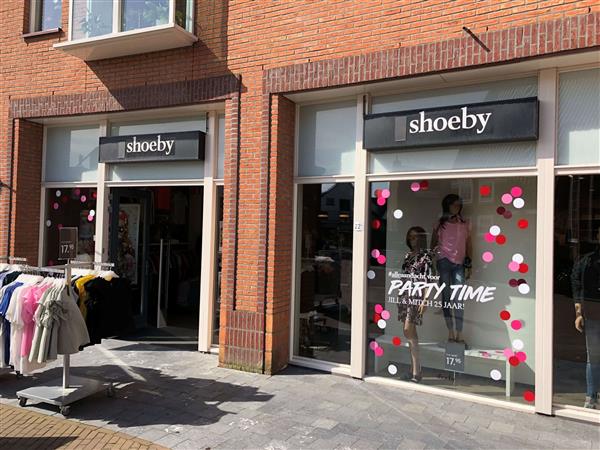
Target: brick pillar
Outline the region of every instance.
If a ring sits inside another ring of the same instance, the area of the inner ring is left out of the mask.
[[[40,213],[41,172],[42,165],[43,125],[20,119],[15,120],[12,203],[12,211],[10,220],[11,232],[11,252],[12,256],[26,257],[29,264],[37,265],[38,259],[38,244]]]

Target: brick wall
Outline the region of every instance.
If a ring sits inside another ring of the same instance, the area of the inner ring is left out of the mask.
[[[271,200],[271,188],[284,193],[288,161],[278,152],[288,147],[288,126],[274,125],[272,114],[289,116],[289,108],[274,93],[362,82],[515,61],[519,59],[596,47],[600,42],[600,4],[596,1],[545,0],[535,1],[458,0],[398,1],[320,1],[271,2],[210,0],[196,1],[195,29],[200,41],[192,47],[86,63],[53,49],[52,44],[66,39],[66,33],[25,40],[21,36],[27,18],[26,0],[4,0],[0,4],[0,72],[3,82],[0,93],[0,182],[10,182],[10,153],[17,136],[12,134],[11,104],[14,117],[79,114],[179,105],[214,100],[225,100],[227,117],[225,187],[225,259],[223,269],[222,364],[269,371],[280,366],[284,350],[276,348],[289,331],[270,328],[277,311],[289,309],[288,280],[279,281],[275,263],[287,248],[266,246],[272,239],[279,240],[292,230],[273,205],[288,206]],[[8,229],[8,189],[0,189],[0,254],[6,246]],[[230,81],[240,74],[242,81],[238,97],[238,84],[226,82],[227,88],[218,95],[198,94],[224,77]],[[491,50],[484,51],[462,30],[465,25]],[[268,356],[262,353],[262,329],[269,329]],[[68,29],[68,1],[63,0],[63,31]],[[264,322],[265,300],[268,314]]]

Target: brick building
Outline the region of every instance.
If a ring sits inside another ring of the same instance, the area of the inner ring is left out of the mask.
[[[10,0],[2,2],[0,145],[0,254],[22,256],[39,265],[56,264],[59,227],[78,226],[80,257],[114,261],[136,288],[136,312],[139,325],[188,327],[198,333],[199,351],[218,351],[222,366],[273,373],[292,363],[376,381],[399,378],[405,370],[419,388],[540,412],[586,416],[589,411],[571,407],[584,402],[585,362],[598,343],[587,328],[581,334],[571,325],[578,313],[575,288],[577,263],[597,245],[600,97],[600,8],[595,1],[475,1],[287,2],[159,0],[149,6],[135,1]],[[432,285],[448,284],[438,295],[408,288],[392,296],[394,281],[416,280],[432,276]],[[163,140],[201,150],[193,154],[151,155]],[[472,297],[453,296],[449,285],[466,285],[465,271],[471,271]],[[477,301],[478,288],[494,287],[494,301]],[[134,136],[141,150],[137,156],[123,151]],[[410,232],[424,238],[417,248],[410,241]],[[106,156],[111,141],[123,152]],[[566,379],[578,379],[575,389]]]

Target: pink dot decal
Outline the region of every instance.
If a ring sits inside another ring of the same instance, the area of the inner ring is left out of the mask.
[[[513,320],[511,323],[511,325],[512,329],[516,330],[520,330],[522,328],[522,324],[520,320]]]
[[[495,238],[490,232],[486,233],[484,237],[486,241],[490,243],[494,242]]]
[[[380,206],[384,206],[386,203],[386,199],[383,197],[378,197],[377,200],[377,204]]]
[[[505,321],[510,319],[511,316],[509,311],[505,310],[504,310],[500,312],[500,318]]]
[[[374,258],[378,258],[380,255],[381,254],[379,250],[377,249],[373,249],[371,252],[371,256]]]
[[[525,362],[527,358],[526,353],[521,351],[520,351],[515,354],[515,355],[519,361],[520,362]]]
[[[488,185],[484,185],[480,187],[480,195],[486,197],[484,196],[489,196],[491,193],[491,187]]]
[[[517,224],[519,228],[524,229],[528,228],[529,223],[528,222],[526,219],[520,219]]]
[[[502,195],[501,199],[502,203],[509,205],[513,200],[513,198],[510,194],[506,193]]]
[[[387,259],[386,259],[385,255],[380,254],[377,258],[377,262],[382,265],[385,264]]]
[[[379,345],[378,344],[376,341],[371,341],[369,345],[369,348],[374,351],[375,351],[376,347],[377,349]]]
[[[519,263],[518,263],[514,261],[510,261],[508,265],[508,269],[512,272],[517,272],[519,269]]]
[[[374,351],[376,356],[379,357],[383,356],[384,352],[382,347],[378,346]]]
[[[381,192],[381,197],[385,198],[386,199],[390,197],[391,195],[391,193],[389,189],[383,189]]]
[[[513,197],[521,197],[521,196],[523,192],[522,188],[518,186],[515,186],[511,188],[510,193]]]
[[[394,336],[392,340],[392,344],[395,346],[400,346],[401,344],[401,340],[398,336]]]
[[[505,213],[506,209],[504,207],[500,206],[501,207],[498,207],[496,211],[498,213],[496,214],[503,215]]]
[[[528,390],[523,393],[523,398],[528,402],[534,402],[535,398],[535,396],[534,392]]]
[[[413,192],[418,192],[421,188],[420,183],[416,182],[412,182],[414,183],[411,183],[410,188]]]
[[[374,309],[377,314],[381,314],[384,309],[382,305],[380,304],[376,304],[374,308]]]
[[[81,191],[80,190],[79,188],[75,188],[73,192],[75,196],[79,196]]]
[[[56,210],[60,209],[59,208],[59,205],[56,201],[53,205],[53,209]]]
[[[93,222],[94,218],[94,216],[90,215],[89,216],[88,214],[87,219],[89,222]]]
[[[482,258],[484,262],[488,263],[493,261],[494,257],[494,256],[492,252],[487,251],[482,254]]]
[[[510,348],[505,348],[503,352],[504,355],[508,358],[509,358],[515,355],[512,349]]]
[[[87,201],[87,197],[84,195],[83,194],[80,198],[80,201],[83,203]]]
[[[386,310],[383,310],[381,313],[381,315],[382,319],[387,320],[391,319],[390,318],[390,312]]]
[[[512,213],[508,210],[503,213],[503,217],[506,219],[511,219],[512,217]]]

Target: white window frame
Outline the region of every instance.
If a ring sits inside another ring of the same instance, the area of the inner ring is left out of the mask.
[[[175,0],[169,0],[169,15],[168,22],[165,24],[135,29],[126,31],[122,31],[122,8],[124,0],[112,0],[113,4],[112,31],[104,35],[74,39],[73,38],[73,26],[74,4],[76,0],[69,0],[69,19],[68,40],[75,42],[83,42],[100,38],[104,38],[121,36],[125,34],[134,34],[166,28],[178,27],[194,35],[194,22],[195,4],[194,0],[186,0],[187,13],[185,27],[181,27],[176,23],[175,16]],[[89,2],[97,1],[99,0],[86,0]]]

